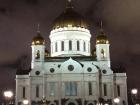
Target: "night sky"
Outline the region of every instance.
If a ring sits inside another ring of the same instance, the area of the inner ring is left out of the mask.
[[[15,74],[17,69],[21,67],[25,69],[28,68],[30,63],[31,47],[30,48],[32,38],[36,35],[37,25],[40,24],[40,29],[42,36],[46,39],[47,43],[47,49],[49,50],[50,44],[49,37],[49,33],[51,30],[52,24],[55,18],[61,14],[64,10],[66,6],[66,0],[0,0],[0,72],[1,70],[0,77],[0,96],[2,95],[1,92],[6,89],[15,89]],[[120,65],[126,68],[126,70],[128,77],[128,83],[129,87],[136,87],[140,89],[140,81],[139,77],[140,73],[140,18],[140,0],[73,0],[73,4],[76,11],[85,16],[89,23],[92,36],[91,41],[91,48],[93,49],[95,45],[95,38],[100,27],[99,23],[102,19],[103,25],[104,31],[105,31],[110,41],[111,62],[115,65]]]

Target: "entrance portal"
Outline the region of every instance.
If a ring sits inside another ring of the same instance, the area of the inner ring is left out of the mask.
[[[71,102],[67,105],[75,105],[75,103]]]

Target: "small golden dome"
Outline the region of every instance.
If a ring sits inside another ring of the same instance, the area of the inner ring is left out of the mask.
[[[70,26],[75,27],[79,27],[83,28],[88,29],[88,25],[83,16],[82,16],[75,11],[74,10],[70,2],[69,2],[67,6],[65,11],[59,16],[55,19],[53,27],[53,29],[56,29]]]
[[[96,44],[109,44],[109,41],[107,37],[103,31],[102,29],[100,32],[100,36],[99,34],[96,38]]]
[[[35,36],[32,40],[32,45],[45,45],[45,41],[43,37],[41,36],[40,32],[37,32],[37,36]]]

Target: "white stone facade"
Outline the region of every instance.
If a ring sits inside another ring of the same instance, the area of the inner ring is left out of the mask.
[[[48,57],[48,59],[44,60],[44,55],[40,55],[40,59],[35,60],[35,51],[38,50],[43,54],[45,49],[44,45],[36,45],[38,46],[33,45],[32,48],[32,69],[29,75],[17,75],[16,78],[16,104],[18,105],[18,103],[22,102],[24,98],[28,99],[30,103],[28,104],[35,104],[39,101],[44,97],[47,99],[49,104],[52,105],[62,105],[62,103],[66,105],[70,103],[73,103],[79,105],[80,101],[82,105],[86,105],[91,104],[95,105],[95,101],[99,102],[98,101],[98,98],[101,97],[105,99],[105,100],[112,99],[119,96],[121,100],[122,103],[124,100],[127,105],[127,90],[126,73],[113,73],[113,72],[110,68],[110,59],[109,55],[104,59],[98,59],[100,53],[101,52],[97,52],[97,60],[91,60],[92,56],[83,57],[85,56],[70,57],[64,57],[58,58]],[[98,51],[98,47],[108,48],[106,49],[109,50],[109,45],[96,45]],[[66,90],[66,83],[70,84],[67,91]],[[108,54],[110,53],[107,50]],[[71,89],[73,90],[69,90],[69,88]],[[74,86],[74,88],[71,87]],[[74,84],[76,85],[71,85]],[[67,100],[66,102],[64,101]]]
[[[80,99],[82,105],[85,105],[85,102],[91,102],[95,104],[94,100],[98,101],[98,98],[101,97],[105,99],[105,100],[110,99],[112,99],[119,96],[121,100],[121,102],[125,100],[126,104],[127,102],[127,88],[126,77],[126,73],[117,73],[113,74],[112,70],[106,65],[105,61],[101,63],[97,61],[86,61],[82,60],[77,62],[77,61],[71,58],[68,59],[63,59],[66,61],[54,62],[43,62],[45,63],[36,62],[34,67],[30,73],[29,75],[17,75],[16,78],[16,88],[17,92],[16,97],[16,103],[20,102],[25,98],[26,98],[31,102],[37,102],[41,100],[43,96],[44,97],[49,101],[50,101],[50,105],[53,103],[60,105],[62,105],[62,101],[65,99],[69,99],[67,101],[73,100],[75,104],[76,101],[77,103],[76,99]],[[76,83],[76,89],[74,95],[70,93],[66,94],[66,87],[65,83]],[[74,68],[73,70],[69,70],[68,68],[71,64]],[[36,89],[38,85],[39,87],[39,94],[37,97],[37,90]],[[120,88],[120,93],[117,93],[117,86],[121,87]],[[23,97],[23,87],[25,87],[25,93],[25,97]],[[38,70],[40,73],[38,76],[36,73]],[[90,82],[91,84],[91,90],[88,89],[90,89],[89,84]],[[54,87],[52,86],[51,88],[51,83],[53,83]],[[106,85],[106,90],[104,89],[104,85]],[[105,74],[103,70],[107,70]],[[54,72],[50,71],[54,69]],[[58,101],[57,103],[54,101]]]
[[[100,102],[104,103],[108,103],[110,105],[114,104],[113,101],[114,98],[119,97],[120,101],[119,105],[128,105],[127,100],[127,78],[126,73],[119,73],[121,72],[114,73],[111,69],[109,48],[109,44],[96,44],[96,58],[91,55],[90,45],[90,41],[91,35],[89,30],[85,28],[68,26],[63,28],[53,29],[50,34],[50,39],[51,43],[50,46],[51,50],[50,57],[45,57],[45,44],[39,45],[31,45],[32,50],[32,54],[31,69],[28,73],[24,73],[21,69],[22,73],[17,73],[16,78],[16,105],[23,105],[22,101],[25,99],[29,100],[29,105],[37,105],[41,104],[41,101],[44,97],[48,105],[95,105]]]
[[[51,55],[52,57],[57,56],[65,56],[67,53],[67,56],[72,56],[79,55],[79,56],[81,55],[90,56],[90,41],[91,35],[89,31],[90,30],[84,29],[86,28],[74,27],[69,26],[67,27],[56,29],[51,31],[50,37],[51,43]],[[62,44],[63,42],[63,46]]]

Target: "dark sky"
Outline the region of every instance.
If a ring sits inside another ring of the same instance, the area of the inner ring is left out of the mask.
[[[30,60],[31,49],[30,47],[32,38],[36,35],[37,25],[39,23],[41,32],[43,37],[47,40],[47,45],[48,51],[50,46],[49,43],[49,33],[51,29],[53,20],[65,9],[66,4],[66,0],[0,0],[0,72],[1,70],[0,77],[0,93],[5,89],[14,89],[15,85],[15,74],[16,70],[22,62],[26,65],[30,64]],[[130,87],[136,87],[140,89],[140,82],[139,78],[140,72],[140,17],[140,0],[73,0],[73,4],[75,8],[75,10],[85,16],[89,20],[91,33],[92,35],[91,41],[92,43],[91,48],[94,48],[95,44],[95,39],[96,33],[99,29],[99,24],[102,19],[103,22],[103,27],[111,43],[110,47],[111,57],[112,63],[117,64],[123,65],[126,69],[128,77],[128,82]]]

